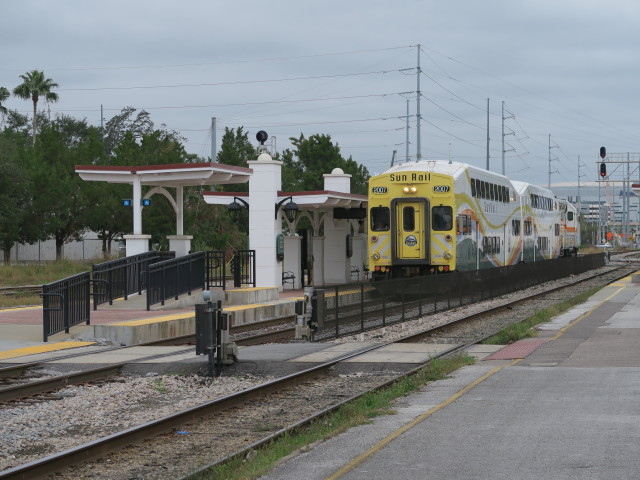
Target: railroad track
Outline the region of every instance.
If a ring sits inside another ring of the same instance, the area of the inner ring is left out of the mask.
[[[27,375],[34,376],[33,371],[46,365],[46,361],[13,365],[0,368],[0,378],[7,384],[15,385],[0,387],[0,403],[12,402],[29,397],[47,394],[68,386],[108,380],[111,376],[118,375],[127,363],[118,363],[108,366],[34,380],[24,383],[22,377]],[[254,334],[248,325],[232,327],[231,332],[243,337],[231,338],[239,345],[255,345],[293,340],[295,327],[285,327],[291,320],[290,316],[279,319],[272,319],[254,324],[253,329],[261,330]],[[102,352],[119,350],[123,351],[131,347],[150,346],[183,345],[195,343],[195,335],[187,335],[130,346],[109,348],[99,351]],[[55,357],[55,360],[71,359],[94,354],[99,352],[91,351]],[[151,355],[138,360],[159,358],[163,355]]]
[[[244,455],[290,430],[313,421],[338,408],[343,404],[371,390],[375,390],[414,372],[415,368],[396,377],[387,379],[377,385],[349,395],[340,401],[324,402],[314,396],[314,412],[307,414],[300,412],[300,418],[277,431],[256,440],[247,433],[238,432],[238,423],[230,422],[229,415],[246,420],[249,411],[266,410],[266,404],[274,403],[279,408],[282,416],[282,402],[286,400],[288,408],[295,388],[304,384],[306,390],[311,383],[315,386],[333,377],[331,372],[339,363],[377,348],[382,348],[394,342],[387,342],[379,345],[365,347],[354,353],[317,366],[258,386],[235,394],[226,396],[140,426],[123,431],[68,450],[35,462],[0,473],[0,478],[29,478],[63,470],[82,461],[104,455],[106,451],[117,451],[130,444],[146,439],[145,446],[140,446],[115,455],[107,464],[118,465],[117,461],[133,456],[147,459],[147,467],[150,458],[139,450],[144,448],[154,451],[163,451],[160,444],[173,442],[171,448],[177,448],[173,436],[164,434],[187,429],[192,432],[194,441],[207,432],[216,431],[218,440],[213,450],[219,459],[201,469],[206,469],[218,463]],[[449,335],[453,328],[489,317],[495,317],[498,311],[508,311],[510,323],[514,323],[514,312],[521,303],[538,303],[542,295],[538,294],[531,297],[517,300],[494,309],[472,314],[458,320],[398,339],[396,342],[418,342]],[[451,355],[500,330],[502,326],[495,325],[490,333],[484,328],[470,340],[455,344],[441,355]],[[245,445],[230,452],[224,448],[232,436],[246,436]],[[224,418],[226,422],[233,424],[228,436],[211,425],[217,419]],[[68,470],[59,478],[72,478],[81,474],[79,469]],[[628,276],[629,268],[623,271],[618,270],[617,277]],[[328,382],[327,390],[335,394],[335,387]],[[309,404],[309,392],[305,390],[306,403]],[[100,471],[108,466],[105,462],[99,465]],[[189,446],[188,451],[196,451],[197,447]],[[553,290],[546,295],[554,295]],[[250,402],[260,402],[258,406]],[[233,406],[233,413],[228,413]],[[166,462],[173,462],[167,457]],[[561,289],[570,288],[564,285]]]

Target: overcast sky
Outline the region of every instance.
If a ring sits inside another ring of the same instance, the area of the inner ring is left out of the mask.
[[[86,118],[90,124],[100,125],[100,108],[103,104],[105,121],[127,106],[148,110],[154,123],[183,134],[188,151],[206,158],[210,155],[211,118],[216,116],[218,145],[225,128],[244,126],[255,144],[255,133],[262,128],[276,138],[278,151],[291,147],[289,137],[327,133],[340,147],[343,155],[365,165],[373,175],[388,169],[395,149],[397,161],[406,162],[406,108],[409,101],[410,162],[417,157],[416,103],[418,48],[421,44],[421,154],[423,159],[453,159],[484,167],[486,163],[486,107],[490,98],[490,168],[501,172],[502,140],[502,101],[505,105],[506,174],[512,179],[547,185],[551,134],[552,183],[578,181],[578,155],[581,159],[581,182],[595,180],[599,148],[604,144],[609,152],[640,152],[640,1],[536,0],[322,1],[205,1],[195,0],[61,1],[3,1],[0,33],[0,85],[11,90],[21,82],[19,75],[37,68],[58,83],[59,102],[50,105],[51,112]],[[4,105],[30,115],[31,102],[12,97]],[[632,167],[634,180],[639,176],[637,167]]]

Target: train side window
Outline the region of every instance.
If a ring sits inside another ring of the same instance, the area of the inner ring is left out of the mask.
[[[432,226],[433,230],[440,231],[452,230],[452,224],[453,220],[452,209],[450,206],[436,206],[432,208]]]
[[[520,233],[520,220],[517,220],[513,219],[512,222],[512,227],[513,235],[519,235]]]
[[[573,221],[574,215],[572,214],[574,213],[570,211],[568,212],[567,213],[567,220],[569,221]]]
[[[415,230],[415,209],[411,206],[405,206],[403,209],[403,227],[404,231],[410,232]]]
[[[555,232],[555,236],[559,236],[560,234],[560,226],[559,224],[555,224],[554,227]]]
[[[482,191],[481,197],[485,199],[487,198],[487,182],[481,181],[482,188],[481,189],[481,193]]]
[[[525,220],[524,223],[524,233],[526,236],[530,236],[532,233],[532,225],[530,220]]]
[[[371,223],[371,231],[388,231],[390,227],[390,212],[388,207],[372,207],[370,211]]]
[[[476,197],[476,180],[472,178],[470,181],[471,187],[472,197]]]
[[[456,234],[469,235],[471,234],[471,217],[468,215],[461,214],[456,216]]]
[[[490,194],[491,200],[495,201],[496,199],[495,184],[490,184]]]

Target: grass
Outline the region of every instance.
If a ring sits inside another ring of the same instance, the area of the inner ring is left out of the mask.
[[[326,440],[355,426],[371,423],[373,418],[381,415],[394,414],[393,401],[418,390],[429,382],[447,378],[448,374],[475,361],[472,357],[459,356],[448,359],[435,359],[416,373],[402,379],[390,386],[377,392],[369,393],[341,407],[335,412],[324,417],[309,425],[286,434],[245,458],[238,458],[212,469],[207,473],[198,477],[202,480],[214,479],[237,480],[250,480],[255,479],[268,472],[283,458],[311,444]]]
[[[65,278],[86,271],[90,270],[95,261],[72,261],[65,260],[38,264],[12,265],[0,265],[0,287],[11,286],[40,285]]]
[[[597,287],[557,304],[536,312],[535,314],[520,322],[509,326],[499,332],[495,335],[483,341],[482,344],[491,344],[504,345],[509,344],[524,338],[529,338],[537,336],[537,331],[533,328],[540,324],[548,322],[550,319],[568,310],[574,306],[585,302],[591,296],[604,287]]]
[[[32,285],[41,285],[62,279],[82,272],[91,270],[94,261],[71,261],[66,260],[39,264],[0,265],[0,287],[12,287]],[[9,295],[0,295],[0,308],[4,308],[27,305],[38,305],[42,304],[42,300],[39,294],[27,293],[18,293]]]

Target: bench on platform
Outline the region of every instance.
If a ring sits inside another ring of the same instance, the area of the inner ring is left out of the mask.
[[[294,273],[290,271],[287,271],[282,273],[282,284],[285,288],[286,284],[290,284],[292,289],[296,288],[295,287],[295,277]]]

